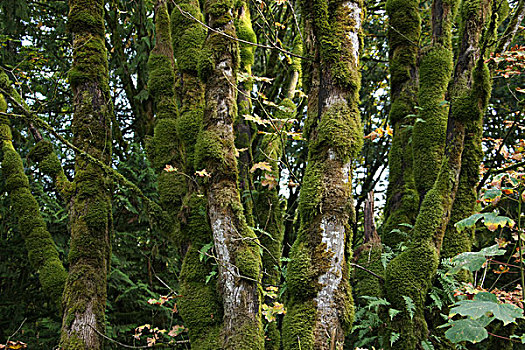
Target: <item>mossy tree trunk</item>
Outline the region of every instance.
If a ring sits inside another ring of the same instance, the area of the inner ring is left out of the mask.
[[[465,145],[466,131],[472,129],[471,125],[479,125],[487,104],[491,89],[489,72],[480,55],[479,38],[487,15],[488,1],[472,1],[463,1],[460,37],[461,41],[453,79],[449,90],[450,102],[445,147],[439,172],[434,184],[423,200],[415,225],[411,243],[408,249],[391,261],[387,268],[386,279],[387,298],[395,308],[406,311],[404,297],[409,297],[414,301],[416,308],[414,317],[409,317],[408,312],[399,315],[393,325],[402,337],[395,343],[394,348],[415,349],[428,335],[423,312],[426,295],[434,277],[438,266],[445,229],[449,221],[452,207],[458,188],[462,166],[462,156]]]
[[[233,126],[237,113],[237,72],[240,64],[238,42],[213,31],[209,31],[199,65],[199,72],[206,84],[205,95],[206,104],[204,113],[203,128],[198,138],[196,149],[196,167],[206,169],[210,176],[206,188],[208,203],[208,214],[213,235],[218,268],[218,283],[224,311],[221,339],[221,348],[230,349],[264,349],[264,341],[261,317],[261,258],[259,252],[259,243],[256,236],[246,223],[241,203],[237,181],[238,173]],[[236,38],[236,30],[234,25],[235,13],[234,0],[208,0],[205,4],[209,27]]]
[[[176,79],[175,64],[171,36],[170,21],[166,1],[158,0],[155,6],[155,27],[156,31],[155,44],[148,61],[149,74],[148,89],[154,101],[156,109],[154,135],[146,144],[147,155],[153,167],[158,174],[157,180],[160,204],[161,208],[166,212],[172,225],[164,225],[163,230],[167,238],[177,242],[181,248],[181,255],[183,255],[188,246],[180,239],[180,222],[176,218],[181,206],[183,198],[187,191],[187,185],[184,173],[183,150],[177,130],[178,109],[176,103],[175,85]]]
[[[254,56],[255,46],[244,43],[239,43],[240,59],[239,74],[243,76],[243,79],[239,79],[238,86],[237,102],[238,110],[238,116],[234,124],[235,130],[235,145],[240,150],[238,159],[239,173],[239,187],[245,215],[248,225],[255,226],[254,215],[253,191],[254,189],[252,174],[250,171],[253,163],[252,145],[257,132],[257,129],[253,122],[246,120],[245,116],[252,114],[252,109],[251,94],[253,86],[252,71],[252,66],[254,62]],[[247,3],[241,2],[235,10],[235,26],[238,39],[256,43],[257,39],[252,27],[250,12]]]
[[[25,242],[29,260],[34,269],[38,272],[39,280],[44,290],[59,311],[61,307],[62,295],[67,275],[66,271],[59,257],[58,251],[51,235],[47,229],[46,224],[41,216],[38,204],[31,192],[28,178],[24,172],[24,165],[20,156],[13,146],[11,130],[8,119],[2,115],[0,119],[0,136],[2,143],[2,174],[5,180],[7,190],[17,221],[19,230]],[[3,71],[0,76],[2,90],[9,91],[9,81]],[[0,112],[5,113],[8,108],[4,97],[0,93]]]
[[[413,171],[412,136],[412,128],[416,113],[419,74],[418,69],[419,39],[421,31],[421,21],[419,13],[419,2],[410,0],[388,0],[386,6],[390,24],[390,28],[388,32],[389,46],[389,57],[391,92],[390,122],[393,127],[393,138],[389,156],[389,181],[385,211],[385,222],[382,227],[382,241],[391,247],[395,247],[398,243],[407,239],[394,229],[403,230],[398,224],[414,224],[419,205],[419,196],[416,189]]]
[[[362,145],[363,138],[358,107],[358,92],[360,84],[360,75],[358,70],[362,14],[362,3],[358,1],[338,1],[317,0],[303,2],[302,12],[304,24],[304,52],[310,58],[303,70],[308,93],[308,112],[305,130],[309,149],[308,162],[301,190],[299,208],[301,221],[298,236],[292,248],[287,278],[289,289],[289,302],[283,326],[283,344],[285,349],[326,349],[339,347],[350,328],[353,317],[353,303],[349,281],[349,267],[351,231],[349,224],[354,218],[351,190],[351,162],[358,154]]]
[[[104,334],[105,324],[104,314],[106,303],[106,279],[110,264],[110,241],[112,226],[110,181],[101,168],[77,155],[75,167],[74,191],[71,198],[70,209],[71,243],[69,255],[69,272],[63,296],[63,320],[61,338],[61,349],[101,349],[102,339],[98,333]],[[94,157],[109,165],[111,161],[112,140],[111,136],[112,104],[109,91],[107,57],[104,38],[104,0],[71,0],[68,25],[73,38],[73,66],[69,73],[69,79],[73,92],[74,115],[72,125],[75,145]]]
[[[180,240],[187,243],[187,250],[183,260],[180,276],[181,297],[178,302],[180,313],[189,332],[192,349],[216,349],[221,347],[220,334],[223,314],[221,301],[216,286],[216,278],[212,278],[207,284],[206,279],[213,270],[213,260],[208,258],[202,259],[200,251],[203,246],[214,241],[206,212],[207,202],[202,186],[191,180],[187,181],[188,192],[183,200],[181,211],[178,215],[181,222],[180,231]],[[205,104],[204,97],[204,85],[198,76],[197,65],[206,36],[206,29],[192,19],[182,14],[180,10],[188,12],[201,21],[205,21],[198,0],[177,1],[177,6],[172,11],[171,18],[172,38],[174,54],[180,75],[181,103],[180,113],[177,122],[177,130],[184,149],[184,172],[191,178],[195,177],[195,170],[203,170],[196,168],[194,162],[196,141],[202,125]]]
[[[430,46],[424,50],[419,69],[419,116],[421,120],[416,122],[413,129],[413,170],[420,203],[422,202],[426,194],[432,187],[437,177],[436,169],[439,169],[443,156],[445,143],[447,120],[449,105],[446,100],[447,96],[447,90],[453,71],[452,28],[457,10],[459,0],[435,0],[432,5],[432,41]]]

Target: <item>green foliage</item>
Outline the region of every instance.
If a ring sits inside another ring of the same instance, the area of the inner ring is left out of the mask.
[[[468,252],[462,253],[451,259],[453,266],[449,272],[453,274],[458,272],[463,269],[473,272],[478,270],[482,268],[487,261],[487,259],[493,256],[499,256],[504,255],[506,251],[500,248],[498,244],[488,247],[484,248],[478,252]]]

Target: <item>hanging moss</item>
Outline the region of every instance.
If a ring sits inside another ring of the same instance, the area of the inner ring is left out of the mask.
[[[2,142],[3,157],[2,162],[2,172],[5,182],[8,195],[11,200],[19,229],[24,240],[28,254],[29,261],[38,274],[42,287],[59,311],[61,305],[63,288],[66,280],[67,274],[61,261],[55,244],[41,216],[37,202],[31,193],[28,179],[24,172],[24,166],[21,158],[12,145],[11,133],[7,118],[3,117],[0,121],[0,135]],[[0,93],[0,112],[6,112],[7,106],[5,99]]]

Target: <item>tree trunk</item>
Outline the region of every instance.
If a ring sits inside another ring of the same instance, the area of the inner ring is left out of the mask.
[[[63,296],[64,306],[61,340],[61,349],[100,349],[105,326],[104,314],[106,302],[106,279],[110,264],[110,239],[112,226],[110,181],[101,168],[77,155],[75,166],[75,181],[70,207],[71,245],[69,256],[69,272]],[[69,73],[69,79],[73,92],[74,115],[72,125],[75,145],[89,154],[109,165],[111,161],[112,142],[111,137],[112,104],[109,91],[107,57],[104,38],[104,0],[71,0],[68,25],[73,37],[73,66]]]
[[[451,98],[446,133],[446,142],[441,167],[433,186],[425,196],[420,208],[409,248],[392,260],[387,267],[386,280],[387,298],[395,309],[406,310],[404,297],[411,298],[416,308],[413,318],[407,311],[394,321],[394,328],[401,336],[393,348],[414,349],[428,336],[426,323],[423,312],[426,295],[435,275],[439,262],[445,229],[449,221],[459,182],[466,131],[470,125],[480,123],[490,95],[490,74],[480,55],[479,39],[487,13],[487,2],[464,1],[462,5],[461,40],[454,76],[449,92]]]
[[[261,293],[260,289],[261,271],[261,262],[258,239],[246,223],[240,198],[238,184],[237,151],[234,144],[233,122],[237,116],[236,91],[239,62],[239,47],[236,41],[224,36],[220,32],[236,38],[233,1],[208,0],[206,4],[208,24],[215,31],[209,31],[199,65],[199,72],[206,84],[205,97],[206,101],[203,128],[199,136],[196,148],[196,163],[198,168],[204,168],[211,176],[206,187],[208,202],[208,214],[213,234],[218,268],[219,289],[222,297],[224,313],[222,332],[222,349],[239,349],[243,348],[260,349],[264,348],[264,340],[261,319]]]
[[[390,28],[388,32],[389,44],[389,60],[391,79],[391,105],[389,118],[394,131],[391,149],[389,155],[389,181],[385,211],[385,222],[382,228],[382,241],[390,247],[394,247],[399,243],[407,239],[396,230],[404,230],[399,224],[414,224],[419,204],[419,196],[416,189],[413,170],[412,137],[412,128],[416,114],[418,83],[418,70],[419,40],[421,29],[421,21],[419,13],[419,1],[388,0],[386,7],[390,23]]]
[[[360,75],[358,70],[362,14],[362,2],[344,1],[334,4],[325,0],[303,2],[303,12],[305,44],[305,52],[310,58],[303,72],[308,92],[308,115],[305,128],[309,149],[308,162],[300,196],[300,212],[301,224],[298,236],[292,248],[287,277],[290,299],[283,326],[283,344],[285,349],[326,349],[338,347],[343,343],[345,334],[349,331],[353,316],[353,302],[348,279],[351,233],[349,222],[354,220],[351,192],[351,162],[358,154],[362,145],[363,138],[358,107],[358,92],[360,84]]]

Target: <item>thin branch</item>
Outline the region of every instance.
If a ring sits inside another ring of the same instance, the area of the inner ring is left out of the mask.
[[[142,349],[156,347],[164,347],[171,344],[184,344],[189,343],[189,340],[174,341],[171,343],[167,344],[161,343],[157,343],[152,346],[148,345],[142,346],[134,346],[125,344],[111,338],[110,338],[99,331],[90,324],[87,325],[94,330],[98,335],[109,341],[125,348],[136,349]]]
[[[26,322],[27,318],[24,318],[24,319],[17,329],[12,335],[7,338],[6,344],[8,344],[11,338],[12,338],[17,334],[24,324]]]
[[[127,179],[117,171],[103,162],[82,150],[58,133],[55,129],[46,122],[38,117],[35,113],[27,108],[4,90],[0,87],[0,92],[4,94],[23,114],[21,115],[13,114],[9,114],[9,116],[16,117],[20,117],[34,123],[47,131],[58,139],[62,143],[87,160],[97,165],[104,170],[106,174],[110,176],[124,187],[127,187],[146,202],[149,206],[154,207],[159,206],[150,199],[141,191],[139,187]]]
[[[355,267],[364,271],[372,275],[377,278],[383,283],[385,282],[384,278],[381,276],[366,268],[360,265],[354,263],[350,263],[351,266]]]
[[[176,0],[171,0],[175,7],[179,10],[182,15],[195,21],[210,31],[219,34],[232,40],[240,42],[246,44],[266,49],[275,49],[290,56],[308,60],[308,58],[294,53],[284,49],[276,45],[265,45],[252,42],[234,37],[222,31],[213,28],[198,19],[188,12],[184,11],[175,1]]]

